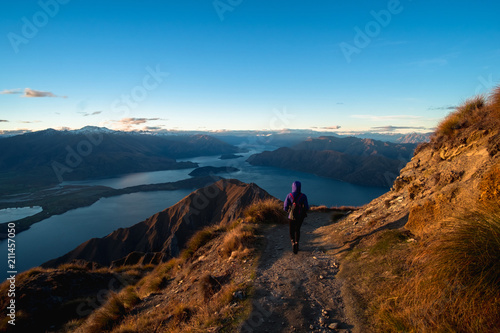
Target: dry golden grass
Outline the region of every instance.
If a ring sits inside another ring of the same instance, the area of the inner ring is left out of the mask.
[[[495,88],[488,98],[482,95],[471,98],[466,101],[453,112],[448,115],[438,126],[431,140],[434,147],[439,147],[444,144],[448,144],[452,145],[456,143],[454,140],[461,136],[470,139],[466,136],[469,134],[468,130],[483,130],[488,131],[492,130],[497,131],[500,125],[500,86]]]
[[[406,283],[402,284],[383,302],[378,315],[380,330],[386,332],[500,332],[500,208],[497,204],[483,207],[475,211],[465,213],[450,222],[447,228],[419,248],[412,265],[412,269],[408,275]]]
[[[407,268],[407,264],[405,260],[410,252],[411,247],[413,243],[407,242],[408,236],[407,232],[400,230],[386,230],[374,235],[347,253],[342,262],[341,269],[339,277],[343,279],[345,283],[346,292],[354,301],[359,311],[356,315],[358,320],[364,324],[365,328],[371,328],[366,332],[374,332],[373,328],[375,324],[375,319],[380,306],[388,297],[395,285],[404,283],[403,275]]]
[[[167,285],[169,280],[175,273],[179,266],[182,262],[182,260],[178,258],[173,258],[168,261],[164,263],[157,265],[154,270],[139,281],[136,286],[138,293],[142,298],[152,293],[158,292]]]
[[[216,226],[209,226],[195,233],[190,239],[186,245],[185,249],[181,253],[180,258],[184,260],[191,258],[194,253],[217,235],[216,232],[220,229]]]
[[[288,223],[285,212],[284,211],[282,202],[274,198],[260,201],[247,208],[244,214],[246,218],[249,222],[256,223],[285,224]]]
[[[493,91],[489,98],[490,102],[490,106],[492,111],[493,118],[498,122],[500,121],[500,86],[497,86]]]
[[[78,331],[84,333],[104,332],[112,329],[115,325],[119,324],[120,319],[137,304],[140,300],[132,286],[129,286],[117,294],[112,292],[104,305],[92,313],[89,318],[85,321],[83,325],[79,327]]]
[[[459,129],[470,125],[476,122],[481,118],[479,114],[481,110],[486,105],[486,101],[484,96],[480,95],[467,100],[464,104],[460,106],[440,123],[437,128],[435,135],[448,137],[452,135],[455,131]]]
[[[230,231],[226,233],[223,239],[221,247],[220,252],[223,257],[242,257],[248,255],[251,251],[250,249],[252,240],[255,238],[255,226],[247,223],[242,223]]]

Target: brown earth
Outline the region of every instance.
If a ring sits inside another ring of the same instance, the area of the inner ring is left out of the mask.
[[[323,241],[325,235],[320,227],[333,223],[329,220],[332,213],[312,212],[305,220],[301,230],[300,250],[297,254],[293,254],[287,225],[273,225],[264,233],[266,242],[257,270],[254,288],[253,311],[241,328],[242,332],[355,332],[356,318],[351,316],[351,310],[346,308],[341,292],[342,286],[342,281],[338,279],[339,263],[334,257],[325,253],[336,246],[334,243]]]

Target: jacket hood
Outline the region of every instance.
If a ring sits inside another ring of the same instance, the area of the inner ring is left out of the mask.
[[[294,183],[293,181],[292,187],[292,191],[293,193],[298,192],[296,193],[301,193],[301,183],[299,181],[295,181]]]

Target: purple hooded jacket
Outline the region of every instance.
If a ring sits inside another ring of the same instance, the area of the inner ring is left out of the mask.
[[[308,203],[307,196],[304,194],[301,195],[301,184],[299,181],[295,181],[292,185],[292,193],[289,193],[286,198],[284,202],[284,210],[287,211],[292,204],[295,197],[297,199],[296,203],[299,204],[303,204],[307,213],[308,209],[309,211],[309,207]]]

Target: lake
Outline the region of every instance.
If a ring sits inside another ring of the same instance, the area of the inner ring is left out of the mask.
[[[90,206],[69,211],[61,215],[54,216],[35,224],[29,230],[16,234],[16,270],[20,272],[67,253],[83,242],[94,237],[102,237],[119,228],[129,227],[174,204],[193,191],[185,189],[183,190],[135,193],[102,199]],[[221,160],[216,156],[197,157],[190,160],[202,166],[231,166],[241,170],[234,173],[219,174],[226,178],[235,178],[248,183],[253,182],[282,201],[290,191],[292,182],[299,179],[302,183],[302,191],[308,196],[309,204],[333,206],[349,205],[358,206],[366,203],[388,191],[388,188],[364,187],[304,173],[271,167],[252,166],[245,161],[255,150],[242,154],[241,158],[229,160]],[[64,185],[102,185],[119,188],[145,184],[168,182],[189,178],[188,174],[194,169],[187,169],[130,174],[115,178],[78,182],[65,182]],[[3,240],[0,244],[0,253],[7,255],[7,242]],[[6,260],[2,260],[3,274],[7,271]]]
[[[13,221],[34,215],[42,211],[42,207],[36,206],[32,207],[28,207],[12,208],[0,209],[0,223],[3,223]]]

